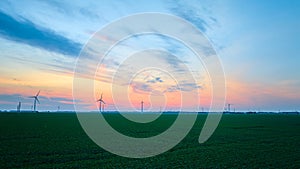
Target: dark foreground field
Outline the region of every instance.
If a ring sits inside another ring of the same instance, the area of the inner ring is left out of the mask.
[[[206,115],[199,115],[195,125],[187,137],[178,145],[169,151],[157,156],[144,159],[130,159],[117,156],[103,150],[91,141],[81,128],[75,114],[0,114],[0,168],[300,168],[300,116],[294,115],[223,115],[222,119],[219,126],[213,136],[205,144],[198,144],[198,138]],[[135,125],[131,124],[125,124],[121,122],[118,116],[110,114],[107,118],[113,123],[115,123],[115,128],[121,130],[129,135],[135,135],[131,132]],[[154,135],[161,131],[157,126],[153,129],[149,124],[138,130],[145,130],[137,133],[146,133],[146,135]],[[176,116],[172,115],[168,115],[168,117],[158,121],[162,128],[166,127]]]

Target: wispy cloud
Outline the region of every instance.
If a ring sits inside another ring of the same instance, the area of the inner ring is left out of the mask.
[[[192,23],[198,28],[202,31],[204,32],[208,29],[209,25],[202,15],[200,10],[185,1],[179,1],[175,2],[173,1],[167,5],[169,5],[169,8],[171,12],[172,12],[176,15],[183,18],[188,21]],[[210,17],[212,21],[216,21],[216,19],[211,16]]]
[[[72,41],[52,31],[45,28],[40,27],[25,19],[21,20],[17,20],[10,16],[0,11],[0,23],[1,21],[0,30],[0,36],[4,38],[18,42],[23,43],[40,48],[72,56],[77,56],[79,53],[81,48],[81,44]]]

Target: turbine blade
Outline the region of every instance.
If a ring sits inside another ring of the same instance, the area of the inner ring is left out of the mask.
[[[40,103],[37,97],[35,97],[36,101],[40,104]]]
[[[100,101],[105,104],[107,104],[102,100]]]
[[[39,96],[40,92],[40,89],[36,95],[37,96]]]
[[[30,96],[27,98],[35,98],[35,96]]]
[[[102,100],[103,93],[101,93],[100,101],[101,100]]]

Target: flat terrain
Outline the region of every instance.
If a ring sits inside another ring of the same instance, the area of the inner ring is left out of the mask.
[[[199,115],[196,123],[187,137],[178,145],[169,151],[157,156],[144,159],[130,159],[117,156],[105,151],[92,142],[84,132],[81,127],[75,114],[6,114],[2,113],[0,116],[0,168],[300,168],[300,115],[223,115],[222,119],[219,126],[213,136],[205,144],[198,144],[198,138],[206,115]],[[141,137],[154,135],[166,129],[173,121],[177,117],[174,115],[166,115],[155,123],[136,127],[134,123],[127,124],[117,115],[106,115],[106,117],[117,130],[131,136]]]

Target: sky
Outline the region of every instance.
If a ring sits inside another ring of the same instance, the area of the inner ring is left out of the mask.
[[[74,110],[73,101],[73,90],[74,70],[80,52],[100,29],[121,18],[139,13],[154,12],[174,15],[182,18],[194,25],[210,41],[222,64],[226,80],[226,104],[230,103],[235,111],[291,111],[300,110],[300,75],[299,71],[300,63],[300,2],[296,0],[269,0],[261,1],[257,0],[247,1],[230,0],[202,1],[141,1],[55,1],[13,1],[1,0],[0,5],[0,110],[15,110],[19,101],[22,102],[22,110],[32,110],[33,99],[28,97],[35,95],[40,89],[38,110],[45,110],[56,111],[59,105],[60,110]],[[98,69],[94,77],[90,77],[82,73],[82,78],[92,79],[95,83],[96,88],[93,99],[75,99],[82,111],[86,110],[90,111],[97,110],[98,103],[94,102],[103,92],[103,97],[106,102],[105,110],[139,110],[140,101],[144,99],[145,109],[149,111],[168,110],[176,110],[180,109],[182,92],[187,95],[189,103],[183,106],[181,110],[194,111],[201,109],[208,110],[211,103],[211,86],[209,77],[204,66],[196,59],[192,52],[181,43],[173,39],[159,35],[145,35],[133,37],[123,41],[110,52]],[[166,71],[159,69],[148,69],[142,70],[132,66],[138,62],[144,62],[145,66],[157,63],[167,67]],[[140,53],[147,49],[164,49],[150,53]],[[188,81],[187,74],[191,74],[195,78],[195,82]],[[182,86],[179,90],[176,86],[179,82]],[[195,96],[194,92],[199,92],[201,96]],[[88,62],[95,62],[87,57]],[[112,79],[113,74],[118,78]],[[128,53],[133,56],[127,57]]]

